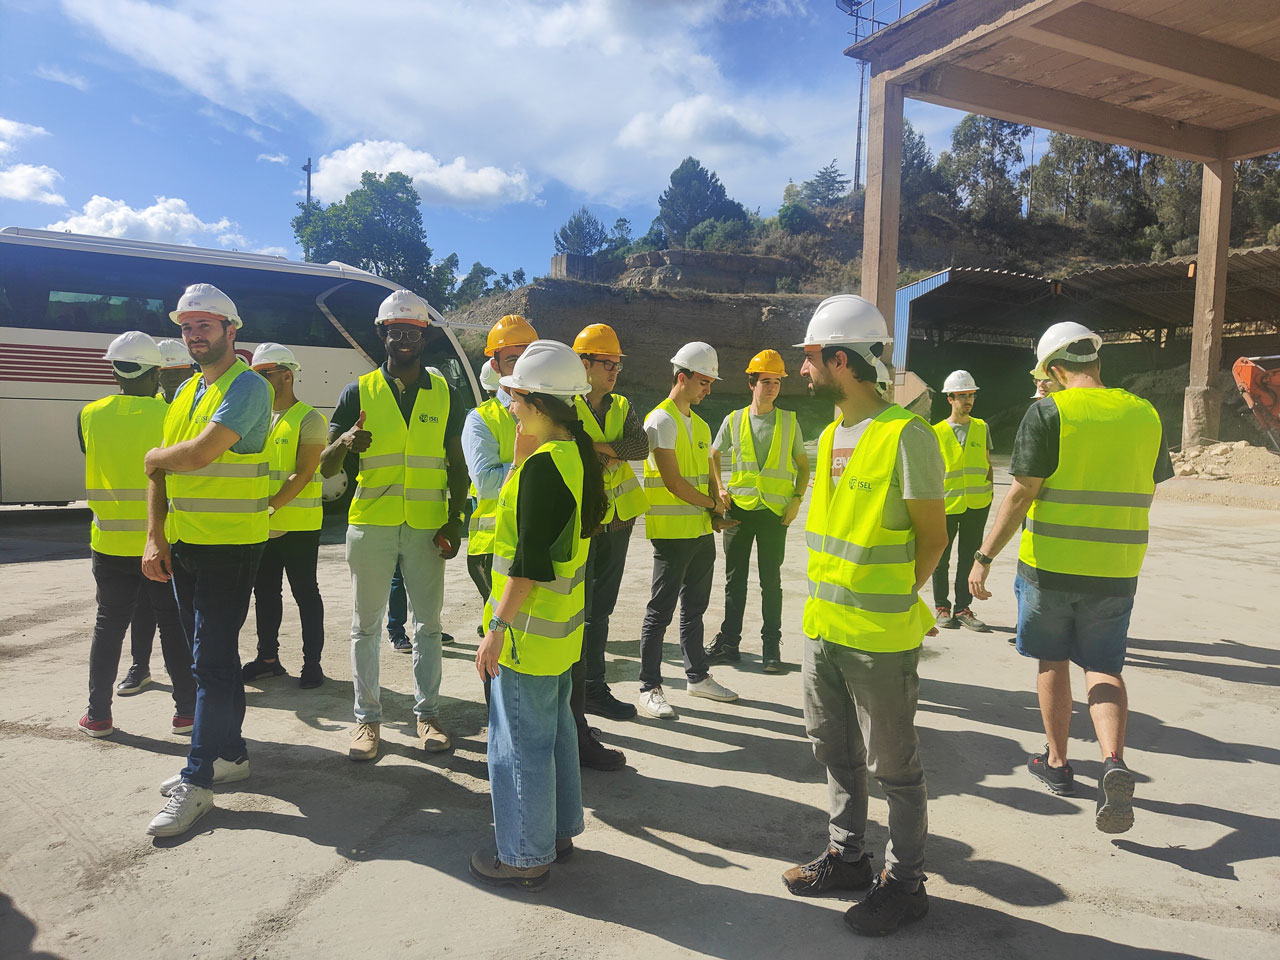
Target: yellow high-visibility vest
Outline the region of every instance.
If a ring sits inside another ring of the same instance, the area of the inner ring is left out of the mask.
[[[268,539],[269,457],[265,449],[259,453],[237,454],[229,449],[203,468],[187,472],[169,472],[166,480],[169,508],[167,529],[170,541],[197,544],[253,544]],[[164,445],[168,447],[198,437],[207,427],[234,381],[241,376],[259,376],[238,358],[215,383],[207,387],[197,404],[194,397],[200,378],[194,377],[183,386],[168,409],[164,424]]]
[[[630,520],[646,512],[648,501],[630,463],[623,461],[614,464],[604,470],[604,483],[608,505],[602,525],[618,520]],[[581,396],[575,397],[575,406],[587,434],[595,442],[612,443],[621,438],[625,421],[630,408],[628,398],[614,393],[602,428],[585,398]]]
[[[356,525],[397,526],[405,522],[414,529],[433,530],[445,525],[448,513],[446,460],[444,438],[450,402],[447,382],[440,374],[424,369],[422,376],[430,376],[431,388],[419,388],[407,427],[393,389],[380,368],[359,377],[360,407],[366,413],[365,427],[372,435],[371,446],[359,457],[358,485],[350,504],[349,523]]]
[[[795,494],[798,469],[791,453],[798,421],[795,412],[777,408],[771,446],[761,467],[750,428],[750,406],[732,412],[729,426],[731,473],[728,490],[735,505],[749,511],[765,507],[781,517]]]
[[[496,396],[476,406],[474,411],[497,441],[499,449],[499,457],[502,463],[510,464],[514,458],[514,445],[517,427],[516,419]],[[480,498],[473,482],[471,494],[477,498],[477,505],[470,518],[468,529],[468,555],[493,554],[494,536],[498,498]]]
[[[556,578],[549,582],[535,582],[506,635],[499,661],[504,668],[531,675],[561,675],[580,659],[585,619],[585,570],[590,540],[582,537],[581,506],[583,491],[583,467],[575,441],[554,440],[545,443],[509,475],[499,495],[492,572],[492,592],[484,611],[486,625],[503,595],[517,548],[517,508],[522,469],[536,456],[550,456],[574,499],[574,515],[552,546],[551,558]]]
[[[96,552],[114,556],[141,557],[146,543],[148,482],[143,460],[148,451],[162,444],[167,404],[153,397],[129,396],[117,394],[90,403],[80,412],[80,424],[86,452],[85,481],[88,505],[92,513],[91,530],[91,548]]]
[[[949,421],[945,420],[932,426],[938,438],[945,465],[944,482],[945,513],[958,514],[970,509],[980,509],[991,504],[993,497],[993,486],[988,477],[990,465],[987,449],[988,428],[986,422],[976,417],[971,417],[965,445],[961,447]]]
[[[712,527],[709,509],[690,504],[671,493],[664,484],[652,451],[644,464],[643,481],[648,507],[645,517],[645,534],[648,539],[693,539],[711,532]],[[700,492],[709,497],[709,454],[711,435],[707,424],[695,413],[691,413],[692,431],[686,428],[685,419],[672,400],[666,398],[654,409],[666,411],[675,422],[677,428],[676,457],[681,475]]]
[[[895,403],[869,422],[837,484],[832,485],[831,470],[834,436],[839,420],[826,427],[819,441],[817,470],[806,525],[809,595],[804,607],[803,628],[806,635],[874,653],[916,649],[934,621],[926,603],[919,597],[915,584],[916,537],[914,529],[894,530],[884,526],[884,507],[898,456],[900,437],[905,425],[918,418]]]
[[[314,411],[309,405],[296,401],[291,408],[279,417],[267,440],[270,462],[270,495],[274,497],[295,472],[297,464],[299,429],[303,420]],[[322,490],[323,477],[317,471],[295,498],[272,515],[269,522],[271,531],[312,531],[320,529],[323,521]]]
[[[1139,574],[1148,544],[1148,514],[1155,490],[1154,469],[1162,438],[1160,417],[1149,402],[1120,389],[1070,388],[1049,395],[1058,408],[1060,427],[1058,467],[1044,482],[1025,519],[1018,559],[1036,569],[1055,573],[1131,579]]]

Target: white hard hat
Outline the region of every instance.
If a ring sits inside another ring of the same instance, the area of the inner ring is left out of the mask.
[[[500,385],[501,374],[487,358],[481,366],[479,377],[480,384],[483,390],[493,393],[496,393]]]
[[[696,341],[684,344],[669,361],[674,365],[719,380],[718,367],[718,358],[715,348],[704,342]]]
[[[300,365],[292,351],[287,347],[281,344],[273,342],[265,342],[258,345],[252,354],[251,367],[256,370],[260,366],[281,366],[289,368],[295,373],[300,372]]]
[[[156,342],[163,358],[162,369],[169,369],[194,366],[194,362],[184,342],[178,339],[166,338]]]
[[[881,360],[876,359],[874,366],[877,385],[888,385],[890,381],[890,376],[887,366]]]
[[[585,369],[579,356],[566,344],[551,340],[536,340],[528,346],[516,361],[513,373],[500,379],[500,384],[508,389],[515,389],[567,398],[588,393],[590,388]]]
[[[386,323],[405,323],[425,327],[430,325],[431,320],[427,302],[413,292],[406,289],[400,289],[392,293],[382,301],[375,319],[375,325]]]
[[[851,345],[865,343],[891,343],[893,339],[886,320],[877,307],[867,299],[852,294],[840,294],[825,299],[819,304],[809,322],[804,341],[794,347]]]
[[[162,365],[163,357],[154,340],[143,331],[128,331],[119,335],[110,344],[102,359],[114,362],[123,362],[139,365],[139,370],[128,372],[115,368],[117,374],[127,379],[133,379],[146,373],[151,369]]]
[[[947,376],[943,384],[942,392],[946,394],[957,392],[971,392],[979,389],[971,373],[965,370],[956,370]]]
[[[232,323],[238,329],[242,328],[243,323],[232,300],[218,288],[210,284],[199,283],[188,286],[178,301],[177,309],[168,314],[174,323],[181,324],[181,314],[192,312],[199,312],[213,314],[223,317]]]
[[[1047,360],[1059,359],[1082,363],[1087,363],[1098,359],[1098,351],[1102,344],[1101,336],[1079,323],[1068,320],[1053,325],[1042,335],[1036,349],[1037,365],[1032,374],[1039,379],[1049,379]],[[1067,347],[1076,342],[1083,340],[1092,341],[1092,350],[1085,353],[1069,353]]]

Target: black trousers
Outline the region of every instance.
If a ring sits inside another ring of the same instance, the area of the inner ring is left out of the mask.
[[[745,511],[734,505],[729,512],[729,518],[740,521],[738,526],[725,529],[722,534],[726,560],[725,613],[720,630],[720,639],[728,645],[735,647],[740,643],[748,589],[752,544],[756,544],[763,620],[761,635],[765,648],[776,648],[781,638],[782,595],[781,584],[781,568],[784,559],[787,529],[782,523],[782,518],[767,508]]]
[[[113,687],[117,677],[125,632],[129,627],[139,595],[145,593],[158,626],[165,666],[171,680],[176,715],[192,716],[195,710],[196,685],[192,670],[192,653],[182,626],[172,584],[149,580],[142,574],[140,558],[109,555],[94,551],[91,556],[91,567],[96,582],[97,612],[90,650],[88,715],[91,720],[104,720],[111,717]]]
[[[948,587],[950,560],[953,542],[958,538],[958,553],[955,583],[955,609],[962,610],[969,607],[973,599],[968,587],[968,574],[972,565],[974,553],[980,549],[990,508],[990,505],[979,509],[969,509],[957,514],[948,514],[946,520],[948,543],[932,575],[932,586],[935,606],[950,607]]]
[[[666,629],[673,618],[678,601],[680,605],[680,641],[687,678],[691,682],[701,682],[708,674],[704,643],[703,616],[708,605],[712,587],[716,552],[712,533],[688,539],[652,539],[654,558],[651,595],[641,627],[641,690],[645,691],[661,685],[662,648]]]
[[[131,659],[134,664],[149,666],[157,626],[156,619],[150,600],[148,590],[142,589],[138,591],[137,600],[129,630]]]
[[[324,643],[324,607],[317,580],[318,549],[320,541],[320,530],[310,531],[289,531],[266,542],[253,586],[258,636],[257,657],[268,660],[277,658],[279,651],[279,631],[283,614],[282,590],[283,576],[287,576],[293,598],[298,605],[301,624],[303,660],[307,663],[319,663]]]
[[[585,613],[583,667],[583,676],[588,687],[605,684],[605,653],[611,616],[615,608],[623,577],[633,524],[616,530],[597,533],[591,540],[585,574]]]
[[[467,566],[468,572],[484,603],[488,602],[492,589],[492,569],[493,553],[467,555]],[[484,696],[486,705],[490,704],[490,696],[491,678],[485,677],[483,681]],[[486,633],[488,629],[488,621],[481,625]]]

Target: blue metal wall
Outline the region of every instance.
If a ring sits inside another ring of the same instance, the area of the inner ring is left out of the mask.
[[[911,315],[911,304],[914,299],[939,287],[948,282],[951,271],[948,269],[900,288],[896,291],[894,317],[894,339],[892,359],[895,370],[904,370],[906,365]]]

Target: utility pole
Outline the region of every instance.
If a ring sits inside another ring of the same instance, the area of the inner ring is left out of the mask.
[[[306,225],[310,226],[312,196],[311,187],[311,182],[313,169],[312,158],[309,156],[307,162],[300,168],[307,174],[306,183],[306,202],[305,206],[306,214]],[[304,241],[304,259],[309,260],[310,251]]]
[[[858,108],[856,130],[855,161],[854,168],[853,187],[855,191],[861,187],[861,170],[862,158],[865,81],[866,61],[859,61],[859,87]]]

